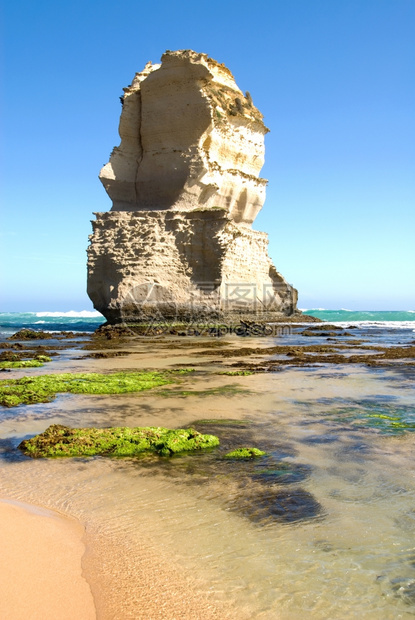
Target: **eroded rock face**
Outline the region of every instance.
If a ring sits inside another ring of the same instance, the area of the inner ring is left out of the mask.
[[[109,162],[101,171],[100,178],[113,202],[112,210],[170,209],[189,210],[202,206],[225,208],[230,217],[236,222],[252,223],[264,203],[266,181],[258,177],[264,162],[264,135],[268,131],[263,122],[261,113],[255,107],[249,94],[244,96],[237,86],[230,71],[204,54],[186,51],[164,53],[161,65],[147,64],[143,72],[137,74],[129,87],[124,89],[124,100],[119,131],[122,140],[120,146],[114,149]]]
[[[122,144],[113,150],[109,162],[101,169],[100,178],[113,203],[111,212],[96,214],[88,254],[88,293],[97,309],[110,321],[160,319],[193,319],[204,316],[224,317],[237,314],[280,313],[291,314],[296,309],[297,293],[274,268],[267,254],[267,235],[249,228],[264,202],[266,181],[258,176],[264,162],[264,135],[268,131],[249,94],[240,92],[229,69],[204,55],[187,50],[165,53],[159,66],[148,63],[125,90],[119,130]]]

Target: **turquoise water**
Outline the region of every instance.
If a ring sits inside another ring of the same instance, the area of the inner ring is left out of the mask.
[[[92,332],[105,322],[105,318],[97,311],[84,311],[50,312],[44,311],[20,313],[15,312],[11,313],[0,312],[0,335],[8,336],[22,328],[39,329],[49,331],[77,331]],[[305,314],[316,317],[329,322],[359,323],[380,325],[387,323],[389,327],[408,327],[408,323],[415,323],[415,311],[363,311],[311,309],[303,311]]]
[[[39,311],[35,312],[18,313],[14,312],[10,313],[0,312],[0,335],[7,336],[12,334],[22,328],[36,329],[50,331],[69,331],[92,332],[105,322],[105,318],[99,313],[95,311],[79,311],[56,312]]]
[[[354,328],[353,336],[365,339],[373,345],[392,346],[411,343],[415,337],[415,312],[409,311],[362,311],[314,309],[303,311],[304,313],[345,328]],[[53,312],[44,311],[20,313],[14,312],[10,313],[0,312],[0,341],[6,339],[19,330],[23,328],[53,332],[61,331],[88,332],[92,333],[101,325],[105,323],[105,318],[97,311],[84,310],[80,311]],[[296,346],[303,343],[301,317],[299,316],[299,325],[293,325],[289,333],[284,336],[285,344]],[[321,338],[308,339],[308,344],[321,344]]]
[[[308,315],[318,318],[325,321],[334,322],[363,322],[406,322],[410,321],[415,322],[415,310],[401,311],[376,311],[350,310],[342,309],[336,310],[314,309],[306,309],[302,311]]]

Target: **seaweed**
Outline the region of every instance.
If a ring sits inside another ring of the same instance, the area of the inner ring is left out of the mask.
[[[221,375],[234,376],[247,376],[252,375],[255,373],[253,371],[249,370],[230,370],[228,371],[220,371],[215,374]]]
[[[153,371],[155,372],[120,372],[107,374],[91,373],[70,373],[43,375],[32,377],[23,377],[19,379],[4,380],[0,381],[0,404],[7,407],[11,407],[23,404],[31,404],[43,402],[49,402],[55,398],[57,393],[88,394],[122,394],[142,391],[174,382],[174,373]]]
[[[219,440],[216,436],[202,434],[192,428],[173,430],[161,427],[138,427],[130,428],[126,427],[96,428],[72,428],[60,425],[51,425],[42,433],[20,443],[19,448],[27,455],[33,457],[88,457],[97,455],[119,457],[130,457],[148,453],[155,453],[162,456],[170,456],[174,454],[215,447],[219,445]]]
[[[24,360],[20,359],[5,361],[0,361],[0,369],[11,369],[26,368],[41,367],[47,362],[53,361],[49,356],[41,355],[37,355],[34,359],[30,359]]]
[[[232,451],[224,455],[224,458],[231,459],[240,459],[255,458],[260,457],[266,455],[266,452],[254,447],[248,447],[250,448],[242,447],[244,448],[239,448]]]

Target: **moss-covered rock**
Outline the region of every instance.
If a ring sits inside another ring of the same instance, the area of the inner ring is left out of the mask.
[[[0,363],[0,369],[10,369],[27,368],[42,367],[44,364],[40,361],[32,359],[33,360],[24,360],[9,362],[5,361]]]
[[[25,359],[27,360],[19,359],[11,361],[0,361],[0,369],[11,369],[26,368],[41,367],[47,362],[51,362],[51,357],[43,355],[39,355],[32,359]]]
[[[220,371],[216,374],[222,375],[233,376],[247,376],[255,374],[252,371],[248,370],[236,370],[232,371],[230,370],[228,371]]]
[[[138,427],[132,428],[124,427],[102,428],[72,428],[60,425],[52,425],[42,433],[28,440],[24,440],[18,447],[26,454],[33,457],[82,457],[99,455],[120,457],[125,456],[134,456],[145,453],[154,453],[164,456],[169,456],[178,453],[216,447],[219,443],[219,439],[212,435],[204,435],[192,428],[173,430],[160,427]]]
[[[7,407],[16,406],[22,404],[31,404],[51,401],[59,393],[94,394],[117,394],[138,392],[174,382],[174,373],[160,372],[120,372],[107,374],[89,373],[72,373],[42,375],[34,377],[23,377],[19,379],[5,380],[0,381],[0,404]]]
[[[257,448],[252,447],[248,448],[244,447],[245,448],[239,448],[232,451],[226,454],[223,458],[234,459],[243,459],[260,457],[265,455],[267,453]]]
[[[40,330],[39,331],[25,328],[23,328],[8,338],[10,340],[30,340],[49,339],[53,336],[50,334]]]
[[[7,362],[15,361],[19,361],[22,359],[21,354],[17,353],[7,350],[0,352],[0,361],[9,361]],[[2,343],[2,346],[4,346],[4,343]]]

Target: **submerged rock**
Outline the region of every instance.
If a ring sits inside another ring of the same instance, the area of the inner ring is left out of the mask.
[[[113,150],[109,162],[101,169],[100,178],[113,204],[110,212],[96,214],[88,252],[88,293],[94,305],[111,323],[156,320],[188,320],[260,315],[268,320],[296,312],[297,292],[277,271],[267,253],[268,239],[266,234],[252,230],[251,225],[264,203],[266,180],[258,177],[264,162],[264,136],[268,130],[249,93],[242,94],[228,68],[205,55],[188,50],[164,53],[161,64],[147,64],[124,91],[122,111],[119,128],[121,144]]]
[[[323,508],[311,493],[299,487],[296,487],[288,490],[270,487],[264,490],[262,494],[258,491],[254,503],[242,500],[240,508],[247,517],[256,522],[264,524],[268,522],[274,521],[282,523],[292,523],[311,519],[322,516],[324,513]]]

